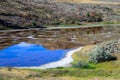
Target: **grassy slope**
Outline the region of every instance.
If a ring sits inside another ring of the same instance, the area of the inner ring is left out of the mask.
[[[120,60],[116,60],[118,61],[113,61],[107,62],[96,64],[90,64],[90,66],[94,66],[95,69],[89,69],[88,70],[89,73],[89,70],[93,70],[91,71],[96,72],[96,74],[93,74],[94,76],[101,71],[103,71],[98,75],[106,76],[107,77],[118,78],[118,80],[120,79]],[[77,62],[82,60],[83,61],[87,61],[88,57],[88,56],[85,55],[89,55],[85,53],[87,52],[94,48],[94,45],[90,46],[87,46],[85,47],[80,51],[79,51],[74,54],[73,53],[73,57],[75,61],[72,63],[74,64],[78,63]]]
[[[73,64],[81,60],[83,61],[87,61],[88,59],[88,54],[85,52],[88,52],[95,47],[93,46],[95,45],[88,45],[90,46],[86,46],[79,51],[74,54],[73,55],[74,60]],[[120,63],[119,65],[120,61],[120,60],[117,60],[118,61],[103,62],[105,63],[94,64],[96,68],[96,69],[109,70],[114,70],[112,69],[116,70],[120,70]]]
[[[37,70],[33,69],[35,70],[18,69],[14,69],[11,71],[6,70],[8,69],[0,69],[0,80],[49,80],[47,79],[52,80],[119,80],[120,78],[120,71],[112,70],[108,71],[107,69],[107,71],[103,70],[91,69],[86,69],[70,68],[65,68],[63,69],[57,69],[41,70]]]

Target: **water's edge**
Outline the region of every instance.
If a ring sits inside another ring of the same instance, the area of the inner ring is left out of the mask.
[[[16,68],[23,68],[36,69],[44,69],[51,68],[62,67],[66,67],[70,66],[70,63],[73,62],[72,54],[76,52],[77,51],[81,50],[82,48],[83,47],[79,47],[79,48],[71,50],[66,53],[66,57],[65,57],[58,61],[54,62],[50,62],[50,63],[39,66],[27,67],[13,67]]]

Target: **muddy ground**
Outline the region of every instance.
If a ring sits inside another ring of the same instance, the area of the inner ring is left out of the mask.
[[[88,27],[78,28],[62,29],[37,29],[29,30],[13,31],[15,30],[11,31],[1,31],[0,34],[0,49],[3,49],[11,45],[17,44],[21,42],[33,43],[34,44],[41,45],[41,44],[45,47],[49,49],[61,49],[76,48],[80,46],[83,46],[92,44],[96,44],[107,41],[115,39],[119,39],[120,37],[120,26],[115,26],[111,27],[105,26],[101,27],[101,26],[99,27]]]

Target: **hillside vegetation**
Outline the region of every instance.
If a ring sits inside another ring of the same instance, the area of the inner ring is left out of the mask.
[[[33,28],[38,27],[36,28],[42,27],[48,25],[53,25],[74,24],[79,25],[94,22],[120,22],[120,20],[119,5],[115,4],[111,6],[112,5],[98,4],[86,4],[80,3],[80,4],[65,2],[59,2],[47,0],[46,1],[42,0],[34,2],[28,2],[14,1],[4,0],[0,2],[0,29],[16,29],[29,28]]]

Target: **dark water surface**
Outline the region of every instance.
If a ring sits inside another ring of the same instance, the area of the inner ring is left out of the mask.
[[[57,61],[63,58],[67,52],[69,50],[58,49],[60,50],[49,50],[42,46],[43,45],[30,44],[23,42],[21,42],[21,43],[13,45],[14,46],[10,46],[2,50],[0,50],[0,67],[4,67],[8,66],[15,67],[25,67],[40,66],[44,64],[48,64],[46,63]]]

